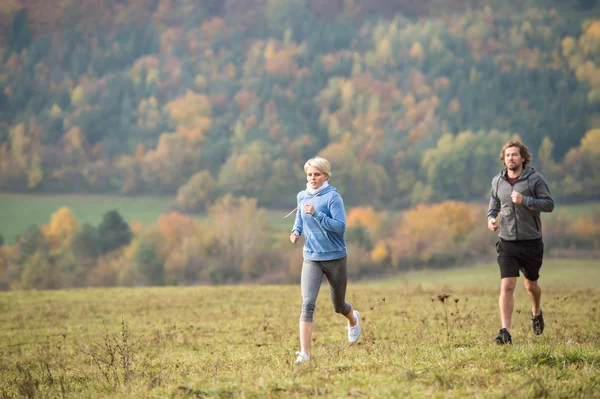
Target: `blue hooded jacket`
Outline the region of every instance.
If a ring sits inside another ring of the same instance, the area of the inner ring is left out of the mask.
[[[345,210],[342,198],[337,190],[333,186],[328,186],[314,196],[305,190],[298,193],[297,198],[298,207],[294,226],[292,230],[300,235],[304,232],[305,240],[303,251],[304,258],[308,260],[321,261],[340,259],[347,255],[346,245],[344,235],[346,228],[346,219]],[[308,202],[316,208],[312,215],[308,215],[302,210]]]

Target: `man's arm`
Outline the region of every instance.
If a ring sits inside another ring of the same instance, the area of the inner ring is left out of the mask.
[[[546,212],[552,212],[554,209],[554,201],[552,197],[551,192],[546,182],[543,177],[539,174],[537,174],[537,178],[534,182],[533,189],[534,187],[535,198],[533,197],[524,196],[522,202],[526,207],[535,211]]]
[[[487,217],[488,215],[488,221],[491,219],[495,219],[500,211],[501,207],[501,204],[496,192],[495,189],[497,186],[497,179],[500,177],[497,177],[492,180],[492,186],[490,192],[490,199],[489,203]]]

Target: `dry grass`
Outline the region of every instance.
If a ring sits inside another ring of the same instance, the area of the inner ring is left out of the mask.
[[[543,268],[549,282],[543,286],[547,331],[540,337],[533,336],[528,315],[529,306],[524,289],[517,290],[513,332],[514,346],[500,348],[491,342],[498,329],[497,285],[473,283],[474,273],[489,273],[487,266],[429,274],[425,285],[418,274],[411,277],[416,281],[404,280],[350,285],[348,299],[362,314],[363,335],[356,345],[347,344],[343,317],[332,313],[326,286],[322,288],[317,307],[311,364],[294,366],[294,352],[298,350],[297,325],[300,307],[299,286],[254,286],[77,290],[46,292],[13,292],[0,294],[0,397],[305,397],[309,396],[400,397],[600,397],[600,290],[597,279],[579,279],[579,274],[598,266],[597,262],[548,261]],[[551,276],[562,276],[559,284]],[[448,272],[455,278],[448,284]],[[459,284],[461,274],[467,283]]]

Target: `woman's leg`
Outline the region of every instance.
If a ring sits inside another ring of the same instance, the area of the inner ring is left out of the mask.
[[[319,291],[323,276],[323,271],[318,262],[308,260],[304,260],[302,268],[301,279],[302,305],[302,312],[299,324],[299,328],[301,351],[310,355],[311,347],[311,339],[313,323],[313,316]]]
[[[323,270],[328,280],[330,292],[330,297],[336,313],[340,313],[348,319],[350,328],[356,325],[356,319],[351,305],[345,301],[345,297],[347,284],[347,257],[335,260],[322,262],[323,266]]]

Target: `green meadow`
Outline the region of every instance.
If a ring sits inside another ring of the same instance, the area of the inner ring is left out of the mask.
[[[333,314],[326,285],[322,287],[316,309],[311,363],[299,366],[293,363],[298,346],[297,328],[301,302],[299,285],[85,289],[57,291],[19,291],[0,293],[0,398],[25,397],[245,398],[312,397],[378,397],[489,398],[515,397],[600,398],[600,277],[598,261],[547,260],[542,268],[543,306],[547,329],[542,336],[533,336],[528,314],[529,303],[521,283],[516,291],[512,346],[496,346],[492,341],[499,327],[497,299],[499,281],[496,264],[489,263],[467,268],[406,274],[379,281],[349,284],[347,298],[362,314],[363,335],[356,345],[348,344],[343,316]]]
[[[175,203],[175,197],[158,197],[144,196],[138,197],[110,195],[48,195],[10,194],[2,193],[0,197],[0,233],[8,244],[13,243],[16,237],[26,231],[28,227],[35,225],[39,227],[48,223],[52,214],[65,205],[73,212],[80,224],[87,223],[98,225],[106,212],[116,209],[123,217],[128,222],[138,221],[147,226],[156,222],[161,214],[169,211]],[[271,227],[276,230],[283,230],[290,229],[293,224],[293,215],[285,219],[282,218],[296,205],[292,200],[292,207],[288,210],[267,210],[266,217]],[[208,220],[204,214],[196,214],[192,216],[199,220]]]
[[[105,212],[115,209],[129,222],[137,221],[147,225],[154,223],[162,212],[167,212],[174,201],[173,197],[140,197],[89,195],[78,194],[68,195],[41,195],[19,194],[0,194],[0,232],[8,243],[12,243],[15,237],[21,234],[31,225],[41,226],[48,223],[52,214],[65,205],[73,212],[80,224],[87,223],[98,226]]]
[[[115,209],[129,222],[137,221],[147,226],[156,222],[160,214],[167,212],[172,208],[175,202],[174,197],[160,197],[144,196],[138,197],[110,195],[47,195],[13,194],[2,193],[0,197],[0,233],[9,244],[14,242],[15,237],[25,232],[27,228],[33,225],[41,226],[48,223],[52,214],[65,205],[74,213],[80,224],[87,223],[98,226],[105,212]],[[294,215],[283,218],[296,204],[292,201],[289,209],[281,210],[267,209],[265,215],[272,229],[276,231],[287,231],[294,223]],[[558,205],[557,209],[574,219],[600,209],[600,205],[597,201],[582,204],[568,205]],[[199,220],[207,220],[206,215],[195,213],[194,217]]]

